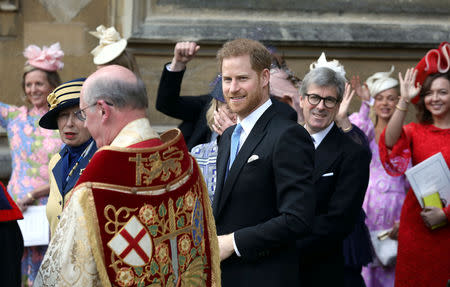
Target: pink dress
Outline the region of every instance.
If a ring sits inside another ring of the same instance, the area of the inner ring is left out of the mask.
[[[58,131],[44,129],[39,127],[38,122],[41,117],[46,111],[35,108],[30,110],[24,106],[18,107],[5,104],[0,102],[0,123],[7,131],[11,152],[12,164],[12,173],[7,188],[8,192],[15,201],[20,198],[24,197],[29,192],[48,183],[48,162],[52,156],[60,151],[62,144]],[[46,250],[47,246],[25,247],[22,262],[22,286],[31,286],[37,272]],[[35,204],[45,205],[47,201],[47,197],[43,197]]]
[[[420,205],[411,188],[407,194],[402,208],[399,235],[399,243],[396,270],[395,287],[445,286],[450,278],[450,224],[434,230],[427,229],[420,215],[421,209]],[[431,125],[411,123],[404,127],[400,138],[390,151],[385,144],[385,133],[383,132],[379,140],[380,157],[385,168],[391,175],[402,175],[406,169],[408,164],[412,159],[412,165],[415,165],[435,154],[441,152],[447,164],[450,165],[450,129],[441,129]],[[450,204],[443,209],[450,223]]]
[[[367,216],[365,223],[370,231],[383,230],[390,229],[396,221],[400,220],[401,209],[405,198],[406,192],[409,186],[404,176],[394,177],[387,174],[382,165],[379,154],[378,145],[376,141],[374,125],[369,117],[370,107],[363,101],[359,113],[354,113],[349,117],[350,121],[361,129],[367,135],[372,155],[372,159],[370,165],[370,174],[368,186],[363,204],[363,208]],[[367,287],[393,287],[395,278],[395,266],[390,267],[374,266],[370,263],[368,267],[363,267],[362,274]]]

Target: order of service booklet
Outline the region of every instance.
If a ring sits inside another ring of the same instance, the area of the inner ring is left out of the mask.
[[[424,202],[423,198],[430,196],[434,193],[438,192],[439,196],[443,203],[443,207],[449,205],[450,201],[450,172],[441,152],[439,152],[411,168],[405,172],[415,195],[422,208],[424,208]]]
[[[49,224],[46,215],[46,208],[45,204],[40,206],[29,206],[23,214],[24,218],[23,220],[17,220],[22,233],[25,247],[31,246],[48,245],[49,241]]]

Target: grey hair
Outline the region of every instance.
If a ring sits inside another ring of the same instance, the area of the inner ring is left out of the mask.
[[[345,89],[345,85],[346,79],[338,73],[329,68],[324,67],[320,67],[312,70],[304,77],[301,87],[300,92],[303,98],[307,92],[310,85],[314,84],[320,87],[335,87],[337,92],[337,101],[341,103]]]
[[[87,88],[85,92],[85,100],[88,105],[93,105],[99,100],[104,100],[109,103],[112,104],[118,108],[122,108],[126,107],[134,109],[148,109],[148,99],[145,85],[142,80],[137,76],[137,83],[132,83],[119,79],[109,79],[104,76],[93,81]]]

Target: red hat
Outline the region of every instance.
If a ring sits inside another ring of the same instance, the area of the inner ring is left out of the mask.
[[[415,68],[418,71],[416,79],[416,85],[418,84],[422,85],[427,77],[432,74],[439,73],[445,73],[449,71],[450,63],[450,44],[447,42],[442,42],[438,48],[428,51],[426,55],[420,61]],[[411,100],[415,105],[419,99],[419,94]]]

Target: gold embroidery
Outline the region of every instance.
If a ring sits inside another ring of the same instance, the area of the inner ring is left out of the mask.
[[[105,224],[105,229],[106,233],[110,234],[114,234],[118,232],[119,228],[121,228],[121,226],[125,225],[127,221],[125,222],[120,222],[119,219],[120,214],[124,211],[125,211],[125,216],[124,214],[123,219],[125,219],[129,217],[131,212],[135,212],[138,208],[133,208],[135,209],[124,207],[119,208],[116,212],[116,208],[112,205],[107,205],[104,210],[104,214],[105,218],[109,221]],[[109,217],[110,212],[111,210],[114,217],[112,220],[110,216]],[[113,225],[113,229],[110,228],[111,223]]]
[[[159,152],[156,152],[149,155],[148,158],[143,158],[141,153],[137,153],[135,157],[130,157],[128,161],[136,163],[136,186],[141,186],[143,181],[145,185],[149,186],[155,178],[159,178],[163,181],[167,181],[170,177],[172,172],[177,176],[178,176],[182,173],[180,161],[183,159],[184,155],[182,151],[174,147],[170,147],[162,153],[162,159]]]

